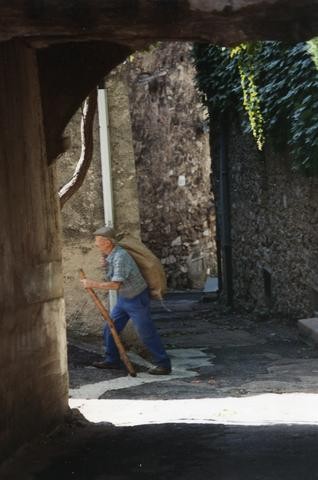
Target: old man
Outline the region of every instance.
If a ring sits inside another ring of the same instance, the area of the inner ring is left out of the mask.
[[[111,315],[118,333],[123,330],[130,318],[142,341],[152,355],[155,366],[148,371],[152,375],[167,375],[171,373],[171,363],[150,315],[150,299],[148,287],[135,261],[125,249],[116,244],[114,229],[103,227],[94,232],[95,238],[95,244],[100,251],[105,261],[107,282],[100,282],[89,279],[81,280],[83,287],[106,290],[116,290],[118,294],[118,302],[112,310]],[[105,360],[101,362],[94,362],[94,366],[98,368],[111,369],[121,368],[119,353],[107,324],[104,329],[104,340],[106,352]]]

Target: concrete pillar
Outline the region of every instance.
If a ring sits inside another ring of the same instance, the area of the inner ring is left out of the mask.
[[[109,121],[112,167],[113,185],[114,223],[117,232],[127,232],[135,237],[140,239],[141,235],[140,228],[139,205],[134,151],[129,106],[128,88],[125,67],[119,67],[113,73],[108,76],[106,84],[107,89],[109,113]],[[133,349],[142,355],[147,357],[148,353],[136,332],[130,320],[121,335],[126,346]]]
[[[118,232],[125,231],[140,239],[140,229],[139,206],[135,161],[129,105],[127,80],[125,76],[125,70],[119,67],[113,74],[109,75],[106,83],[108,99],[109,113],[109,122],[112,166],[113,186],[114,220],[115,227]]]
[[[16,41],[0,43],[0,461],[18,446],[61,421],[67,410],[67,372],[62,270],[61,266],[60,219],[53,168],[48,168],[44,141],[42,112],[36,58],[33,50]]]

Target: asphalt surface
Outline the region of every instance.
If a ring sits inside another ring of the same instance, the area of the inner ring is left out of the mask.
[[[298,479],[309,480],[318,478],[318,466],[317,449],[318,427],[283,427],[279,426],[258,428],[193,425],[166,425],[111,429],[91,439],[73,453],[59,458],[35,478],[40,480],[73,479],[84,480],[153,479],[168,480],[178,479],[188,480],[192,479],[261,480],[278,479],[276,480]]]
[[[99,398],[117,399],[171,399],[237,396],[266,393],[274,393],[303,392],[318,393],[318,349],[316,345],[305,342],[298,332],[295,319],[269,318],[230,313],[216,303],[200,303],[198,295],[176,295],[169,296],[166,302],[169,312],[155,301],[153,305],[153,316],[162,338],[172,358],[173,375],[164,382],[154,382],[132,387],[127,381],[127,388],[109,389],[99,395]],[[125,371],[100,371],[91,366],[92,361],[103,359],[100,355],[72,345],[69,349],[70,386],[72,395],[76,397],[76,389],[83,385],[115,379],[125,376]],[[179,360],[178,366],[174,362],[174,357],[183,356],[186,362],[191,356],[193,348],[210,360],[202,365],[197,361],[183,368],[195,373],[195,377],[177,378],[178,369],[183,367]]]
[[[310,480],[318,478],[318,425],[239,425],[170,423],[119,427],[109,424],[90,424],[78,414],[48,439],[42,439],[24,450],[0,471],[0,479],[39,480],[67,479],[86,480],[178,479],[187,480],[244,480]],[[155,400],[245,397],[267,393],[282,394],[296,392],[318,394],[318,350],[315,345],[306,343],[299,335],[294,320],[233,314],[213,303],[201,303],[197,296],[171,295],[167,302],[170,313],[157,304],[153,304],[153,314],[161,335],[175,362],[173,376],[134,386],[116,384],[127,377],[125,371],[110,372],[94,369],[90,364],[101,356],[89,346],[73,345],[69,348],[70,386],[74,398],[80,388],[103,382],[98,398],[114,400],[118,399]],[[193,364],[187,358],[186,351],[193,357]],[[201,358],[194,352],[201,352]]]

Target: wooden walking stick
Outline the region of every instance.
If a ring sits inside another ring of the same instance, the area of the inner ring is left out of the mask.
[[[136,377],[136,372],[127,355],[125,349],[119,336],[116,330],[114,323],[109,314],[107,310],[104,306],[95,292],[92,288],[86,288],[87,292],[89,293],[93,300],[109,327],[114,340],[118,349],[120,356],[126,367],[129,373],[132,377]],[[86,275],[82,269],[79,269],[80,279],[85,279]]]

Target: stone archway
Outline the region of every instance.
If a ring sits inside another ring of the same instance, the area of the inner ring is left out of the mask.
[[[20,444],[61,421],[67,410],[67,387],[66,348],[63,303],[59,213],[55,190],[53,161],[64,149],[62,137],[65,126],[82,101],[99,80],[133,51],[159,39],[208,41],[228,45],[258,39],[296,41],[310,38],[318,33],[318,0],[110,0],[82,0],[78,2],[59,0],[7,0],[0,5],[0,132],[0,216],[1,282],[0,367],[1,371],[0,404],[3,421],[0,436],[0,451],[3,458]]]

